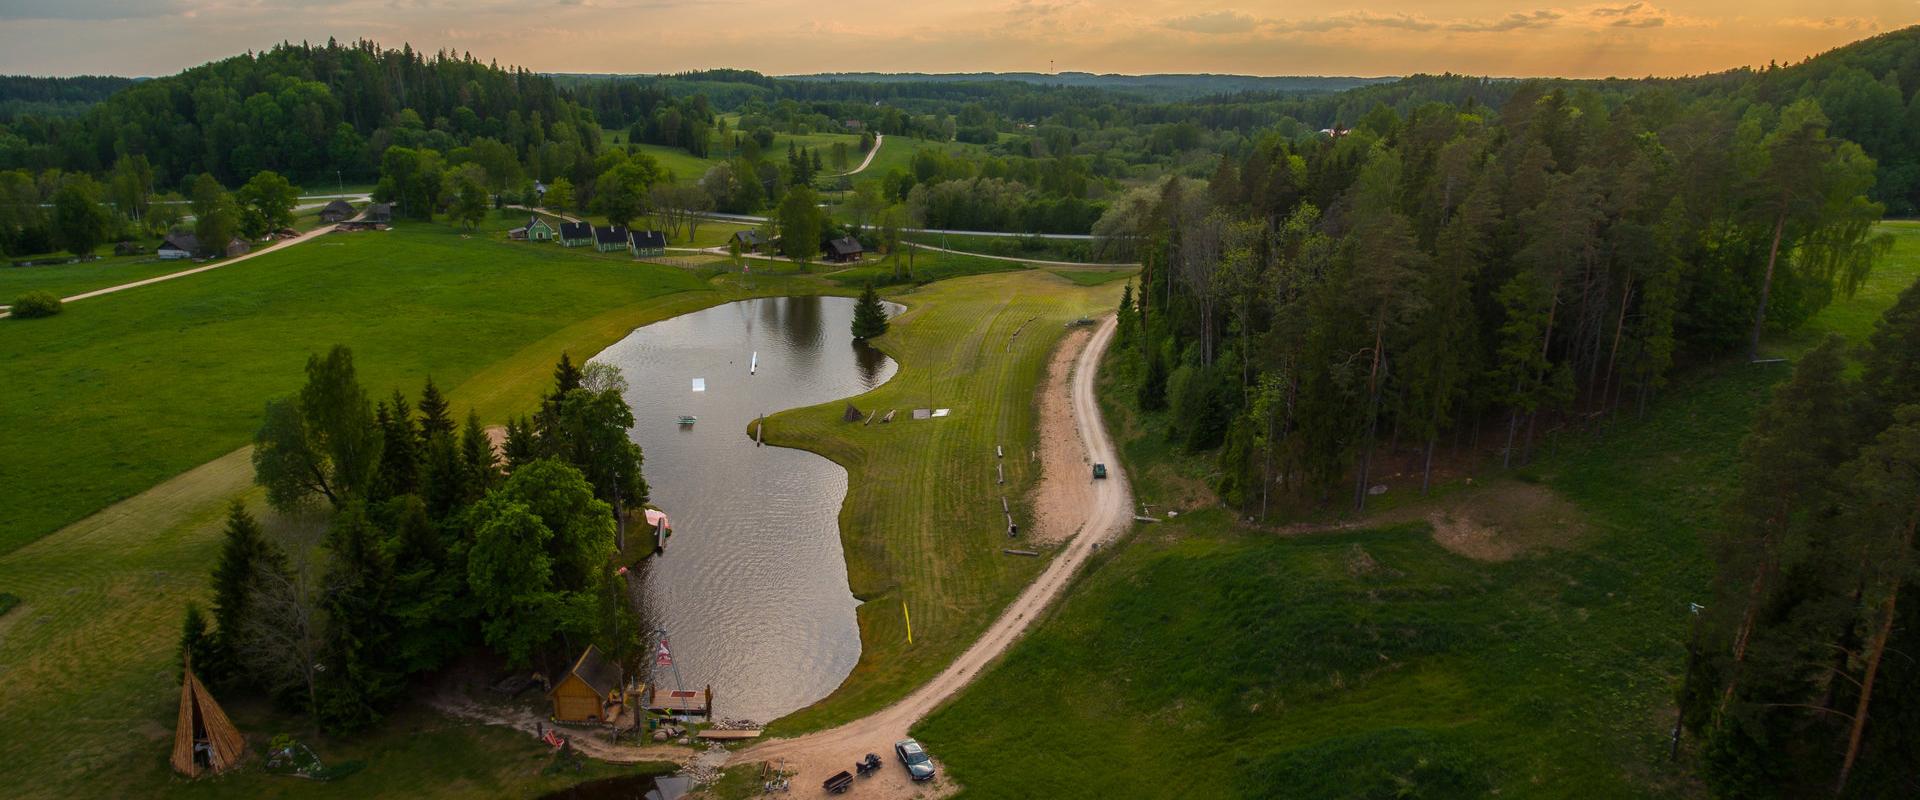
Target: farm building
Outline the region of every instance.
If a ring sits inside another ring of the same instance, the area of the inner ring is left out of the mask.
[[[631,254],[637,258],[664,255],[666,246],[666,238],[663,232],[655,230],[635,231],[630,233],[629,247]]]
[[[321,209],[318,216],[322,223],[337,223],[345,221],[355,216],[357,211],[351,204],[342,199],[334,199]]]
[[[559,227],[557,236],[559,243],[566,247],[585,246],[593,243],[593,227],[587,222],[562,222]]]
[[[618,665],[608,660],[593,646],[589,646],[569,670],[547,693],[553,705],[553,719],[565,722],[594,722],[609,721],[618,716],[624,706],[626,687],[624,674]]]
[[[185,232],[174,232],[167,236],[156,251],[157,256],[164,260],[173,260],[191,258],[202,252],[202,248],[195,234]],[[242,239],[234,238],[229,241],[221,254],[227,256],[241,255],[250,251],[250,245]]]
[[[732,241],[738,244],[741,252],[748,253],[758,253],[766,243],[765,237],[759,229],[746,229],[735,232],[731,237]]]
[[[139,255],[146,252],[145,248],[141,245],[130,241],[123,241],[116,243],[114,249],[114,255],[119,256],[126,256]]]
[[[600,252],[610,252],[628,247],[628,231],[622,226],[595,226],[592,231],[593,240],[595,249]]]
[[[360,217],[361,221],[377,224],[390,224],[392,220],[392,205],[387,203],[373,203],[367,207]]]
[[[829,242],[826,249],[825,256],[828,261],[837,262],[847,262],[859,260],[864,250],[858,240],[851,237],[843,237]]]

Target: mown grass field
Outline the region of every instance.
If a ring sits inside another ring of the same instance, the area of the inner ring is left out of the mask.
[[[1505,562],[1472,559],[1441,546],[1420,519],[1358,531],[1283,534],[1240,526],[1222,509],[1203,509],[1160,525],[1142,526],[1093,565],[1061,607],[956,702],[931,716],[915,730],[972,797],[1564,797],[1693,796],[1699,791],[1665,756],[1691,603],[1705,600],[1712,571],[1701,537],[1718,524],[1747,420],[1788,367],[1723,362],[1681,376],[1643,420],[1622,422],[1603,434],[1571,434],[1548,456],[1490,487],[1449,486],[1448,498],[1502,497],[1512,487],[1544,487],[1569,506],[1526,536],[1558,545]],[[1893,296],[1920,275],[1920,228],[1892,224],[1902,241],[1859,295],[1825,311],[1802,333],[1773,343],[1778,352],[1794,353],[1831,331],[1861,340]],[[1140,497],[1176,497],[1192,488],[1167,485],[1164,446],[1142,439],[1128,401],[1133,387],[1108,379],[1102,401],[1121,435]]]
[[[698,181],[710,168],[733,158],[732,140],[738,120],[736,116],[722,115],[729,125],[727,136],[723,139],[716,133],[707,158],[694,156],[682,148],[643,143],[631,143],[632,149],[649,154],[665,169],[673,173],[675,181],[684,183]],[[846,143],[849,153],[849,169],[856,167],[864,155],[858,151],[859,134],[819,132],[801,135],[776,133],[772,146],[763,150],[767,157],[778,161],[784,158],[789,145],[819,150],[823,164],[823,174],[839,173],[831,163],[831,147],[836,143]],[[603,131],[603,143],[612,147],[617,140],[622,147],[629,146],[628,133],[623,129],[608,129]]]
[[[197,266],[191,262],[161,261],[150,255],[116,257],[108,255],[96,261],[26,267],[0,266],[0,305],[10,304],[29,291],[46,291],[64,297],[109,286],[145,279]]]
[[[0,429],[8,432],[9,461],[0,464],[0,502],[38,516],[9,515],[0,585],[23,601],[0,619],[0,718],[23,735],[0,737],[0,786],[27,787],[11,795],[69,797],[187,794],[223,796],[519,796],[619,771],[609,767],[569,776],[541,776],[543,747],[525,737],[411,711],[367,736],[347,741],[309,740],[329,761],[366,760],[366,769],[335,785],[271,778],[252,770],[210,783],[189,784],[172,778],[164,759],[179,694],[173,673],[180,615],[187,601],[206,601],[225,503],[238,496],[266,515],[245,448],[266,397],[296,389],[307,354],[340,341],[354,348],[362,382],[378,397],[397,384],[413,395],[429,367],[459,409],[476,408],[488,422],[530,408],[546,385],[559,352],[595,353],[640,325],[742,296],[830,291],[818,278],[760,275],[748,289],[737,278],[593,255],[549,245],[504,242],[501,232],[521,219],[501,214],[475,235],[436,225],[405,224],[390,233],[340,235],[202,275],[74,304],[60,317],[4,325],[0,357],[22,368],[0,387]],[[301,734],[303,723],[250,707],[242,697],[232,713],[257,745],[286,726]],[[268,514],[271,529],[299,529],[300,523]],[[47,535],[59,518],[92,515]],[[97,515],[117,494],[134,495]]]
[[[861,600],[862,656],[846,683],[826,699],[773,724],[777,736],[833,725],[883,707],[933,676],[963,650],[1044,564],[1042,560],[1007,557],[999,551],[1009,545],[999,501],[1003,494],[1015,504],[1017,520],[1027,520],[1020,505],[1038,470],[1026,457],[1035,444],[1034,394],[1067,321],[1117,303],[1118,286],[1085,289],[1041,271],[957,278],[891,297],[909,308],[875,344],[899,361],[900,371],[889,383],[851,401],[864,411],[899,410],[894,423],[867,426],[842,422],[840,401],[778,414],[768,421],[766,442],[817,451],[849,469],[849,491],[839,519],[852,592]],[[914,408],[950,408],[950,417],[917,421],[910,418]],[[914,643],[908,646],[902,603],[911,611]],[[1006,485],[996,483],[996,460],[1005,464]],[[995,445],[1004,446],[1007,458],[995,459]]]

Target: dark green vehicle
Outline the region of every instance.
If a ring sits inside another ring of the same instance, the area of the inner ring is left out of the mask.
[[[1105,463],[1094,463],[1092,470],[1092,474],[1095,479],[1105,479],[1107,476],[1107,469]]]

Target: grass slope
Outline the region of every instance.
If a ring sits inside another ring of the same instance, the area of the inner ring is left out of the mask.
[[[1644,420],[1621,423],[1602,437],[1580,436],[1520,473],[1572,503],[1586,532],[1570,548],[1501,563],[1474,561],[1438,546],[1422,522],[1358,532],[1285,535],[1239,527],[1224,510],[1208,509],[1139,530],[1099,560],[1054,613],[955,703],[931,715],[916,731],[972,797],[1220,796],[1275,797],[1683,796],[1695,793],[1683,770],[1666,762],[1665,745],[1688,625],[1687,603],[1702,600],[1712,571],[1700,535],[1716,526],[1750,415],[1788,368],[1725,363],[1683,377]],[[1894,295],[1920,275],[1920,226],[1892,225],[1900,245],[1859,295],[1823,312],[1802,335],[1774,343],[1778,352],[1795,353],[1828,331],[1861,339]],[[1142,496],[1178,494],[1180,487],[1155,485],[1168,471],[1140,468],[1167,457],[1156,443],[1135,441],[1126,448]],[[1107,406],[1125,431],[1132,413],[1113,401],[1131,390],[1107,381]]]
[[[468,235],[446,226],[408,224],[386,233],[340,234],[200,275],[74,304],[56,318],[1,322],[0,361],[9,365],[10,379],[0,384],[0,430],[9,431],[9,458],[0,463],[0,552],[9,551],[107,505],[241,446],[251,437],[266,399],[291,392],[301,383],[305,356],[342,342],[355,350],[364,384],[379,397],[398,386],[414,393],[425,374],[453,388],[487,368],[492,379],[468,392],[483,418],[494,419],[529,408],[554,357],[565,344],[603,346],[639,324],[747,294],[734,279],[711,280],[712,272],[634,262],[624,254],[593,254],[546,244],[504,242],[496,229]],[[818,279],[758,278],[753,294],[823,291]],[[491,229],[518,223],[516,215],[490,219]]]
[[[547,384],[557,352],[594,353],[643,324],[751,294],[798,294],[827,289],[819,279],[761,275],[749,291],[736,280],[535,244],[501,242],[496,232],[468,237],[438,226],[408,225],[386,235],[346,236],[177,282],[76,304],[68,314],[91,322],[24,345],[0,336],[9,358],[34,357],[35,348],[56,348],[62,357],[35,361],[25,380],[0,387],[7,414],[38,415],[41,395],[81,397],[92,409],[54,409],[87,419],[40,426],[2,423],[31,459],[13,461],[1,490],[16,508],[82,476],[138,490],[138,475],[122,475],[137,453],[157,473],[205,448],[217,456],[44,538],[19,535],[0,556],[0,585],[23,601],[0,619],[0,717],[24,735],[0,737],[0,786],[26,787],[25,796],[146,796],[187,792],[225,796],[525,796],[577,780],[627,772],[609,767],[563,777],[540,776],[543,748],[523,737],[411,711],[367,736],[348,741],[311,740],[328,760],[365,759],[367,769],[336,785],[274,779],[251,770],[188,790],[165,766],[165,749],[177,702],[173,651],[184,604],[205,601],[225,503],[243,497],[280,532],[304,525],[268,513],[254,488],[246,441],[264,397],[296,388],[304,356],[336,335],[355,347],[363,382],[376,392],[396,381],[413,393],[426,364],[432,367],[458,408],[476,407],[487,420],[528,409]],[[255,743],[298,723],[245,704],[229,709]],[[86,514],[101,493],[71,489],[41,510]]]
[[[1044,564],[1040,559],[1006,558],[999,550],[1008,544],[999,499],[1003,494],[1016,504],[1016,520],[1027,518],[1017,507],[1038,470],[1025,456],[1035,445],[1033,397],[1065,322],[1117,302],[1117,285],[1088,290],[1043,272],[1032,271],[948,280],[894,298],[910,307],[876,343],[901,363],[901,370],[888,384],[851,401],[864,412],[900,411],[893,424],[864,426],[840,421],[845,404],[838,401],[776,415],[767,424],[767,442],[819,452],[848,468],[850,489],[840,519],[852,592],[865,602],[858,611],[863,653],[847,682],[823,702],[774,723],[779,736],[824,727],[879,709],[930,678],[963,650]],[[914,421],[909,413],[919,407],[951,408],[950,418]],[[1006,485],[996,484],[994,446],[1005,447]],[[912,612],[914,644],[908,646],[902,604]]]

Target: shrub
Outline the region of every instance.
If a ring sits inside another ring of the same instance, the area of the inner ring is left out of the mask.
[[[14,317],[24,319],[46,317],[61,313],[62,303],[58,297],[48,292],[34,291],[26,294],[17,299],[9,310]]]

